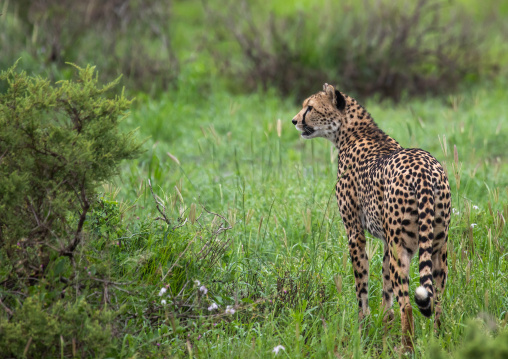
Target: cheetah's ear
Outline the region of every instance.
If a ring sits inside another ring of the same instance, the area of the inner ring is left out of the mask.
[[[323,85],[323,89],[326,94],[334,105],[336,106],[339,111],[343,111],[345,109],[346,103],[345,99],[342,94],[331,85],[330,85],[326,83]]]
[[[326,83],[323,86],[323,90],[332,102],[333,103],[335,103],[335,90],[333,86]]]

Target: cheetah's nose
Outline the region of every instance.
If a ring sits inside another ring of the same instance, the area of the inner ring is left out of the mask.
[[[297,120],[293,118],[292,121],[292,122],[295,126],[297,124]]]

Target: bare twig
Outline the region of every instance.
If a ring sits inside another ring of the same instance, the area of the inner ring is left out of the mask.
[[[164,280],[174,267],[179,261],[181,257],[185,254],[190,247],[191,245],[195,240],[195,238],[191,240],[183,252],[181,253],[180,254],[176,260],[167,272],[162,278],[161,281],[165,281]]]
[[[77,228],[73,239],[70,245],[60,251],[60,255],[66,256],[72,259],[73,257],[74,251],[81,241],[82,237],[82,232],[84,224],[88,211],[90,208],[90,204],[88,199],[86,195],[85,182],[86,176],[84,176],[82,181],[80,190],[82,206],[82,212],[81,212]]]
[[[132,235],[128,236],[121,237],[117,238],[117,240],[130,239],[135,236],[147,233],[149,233],[149,231],[142,231],[144,232],[133,233]]]
[[[42,226],[42,225],[36,212],[35,211],[32,201],[28,196],[27,198],[27,206],[29,207],[33,214],[37,224],[37,228]]]
[[[132,292],[125,289],[119,287],[115,285],[112,285],[112,287],[118,290],[126,293],[132,296],[132,295],[136,294]],[[116,299],[116,294],[113,293],[113,296],[114,294]]]
[[[30,337],[25,347],[23,354],[23,355],[25,358],[27,354],[30,346],[32,342],[33,338],[32,340],[32,337]]]
[[[188,220],[188,218],[185,218],[184,222],[181,224],[173,227],[173,230],[177,228],[183,227],[187,222]],[[160,219],[160,217],[159,217],[155,219]]]
[[[103,304],[105,305],[109,303],[109,298],[108,287],[108,283],[106,283],[104,284],[103,295]]]
[[[12,291],[4,290],[4,293],[6,293],[15,295],[25,297],[25,298],[29,296],[27,294],[20,291]],[[5,284],[5,280],[3,283],[0,284],[4,285]]]
[[[109,285],[109,284],[117,286],[124,285],[129,285],[134,283],[136,281],[124,282],[125,283],[115,282],[98,278],[91,277],[89,278],[95,281],[101,282],[106,284]]]
[[[88,298],[92,296],[100,296],[102,292],[100,291],[96,291],[86,296],[86,298]]]
[[[197,255],[199,256],[200,260],[207,258],[212,252],[212,256],[208,260],[208,267],[212,266],[224,251],[226,247],[230,242],[232,240],[228,239],[222,242],[218,239],[220,234],[232,228],[232,227],[228,220],[223,216],[208,210],[202,205],[203,210],[208,213],[213,215],[217,218],[220,218],[224,220],[224,223],[220,223],[218,228],[213,232],[211,238],[200,251]],[[225,226],[227,223],[227,227]]]
[[[217,261],[222,254],[224,253],[225,249],[229,244],[231,242],[231,238],[229,239],[228,239],[219,244],[218,246],[211,257],[208,262],[208,266],[209,268],[213,266]]]
[[[177,296],[177,297],[180,296],[183,292],[183,291],[189,283],[191,281],[187,281],[184,286],[183,286],[181,290]]]
[[[9,150],[5,150],[3,154],[0,156],[0,160],[3,160],[2,159],[8,151]],[[0,162],[1,164],[1,161]]]
[[[203,210],[210,214],[212,214],[223,219],[228,225],[230,225],[229,221],[224,217],[223,216],[216,213],[212,212],[208,210],[202,205]],[[230,229],[233,227],[230,227],[226,229]]]
[[[162,218],[158,217],[155,219],[162,219],[169,225],[171,225],[171,223],[169,219],[167,217],[165,212],[166,210],[166,208],[162,202],[158,200],[158,199],[153,190],[150,179],[148,179],[148,185],[151,191],[151,192],[156,204],[156,207],[159,212],[162,216]],[[163,208],[161,211],[161,207]]]
[[[7,307],[0,298],[0,304],[8,314],[11,318],[13,315],[13,314],[12,310]]]

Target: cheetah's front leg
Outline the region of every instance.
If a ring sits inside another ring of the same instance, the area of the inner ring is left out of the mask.
[[[352,229],[346,228],[348,234],[349,244],[349,250],[354,272],[357,298],[359,306],[359,317],[360,325],[365,316],[370,315],[370,310],[368,304],[368,286],[369,268],[368,257],[365,248],[366,243],[364,231],[360,224],[358,222]]]

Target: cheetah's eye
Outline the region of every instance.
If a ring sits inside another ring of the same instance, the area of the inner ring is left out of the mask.
[[[306,114],[311,111],[312,111],[313,107],[312,106],[308,106],[307,111],[306,109]]]

